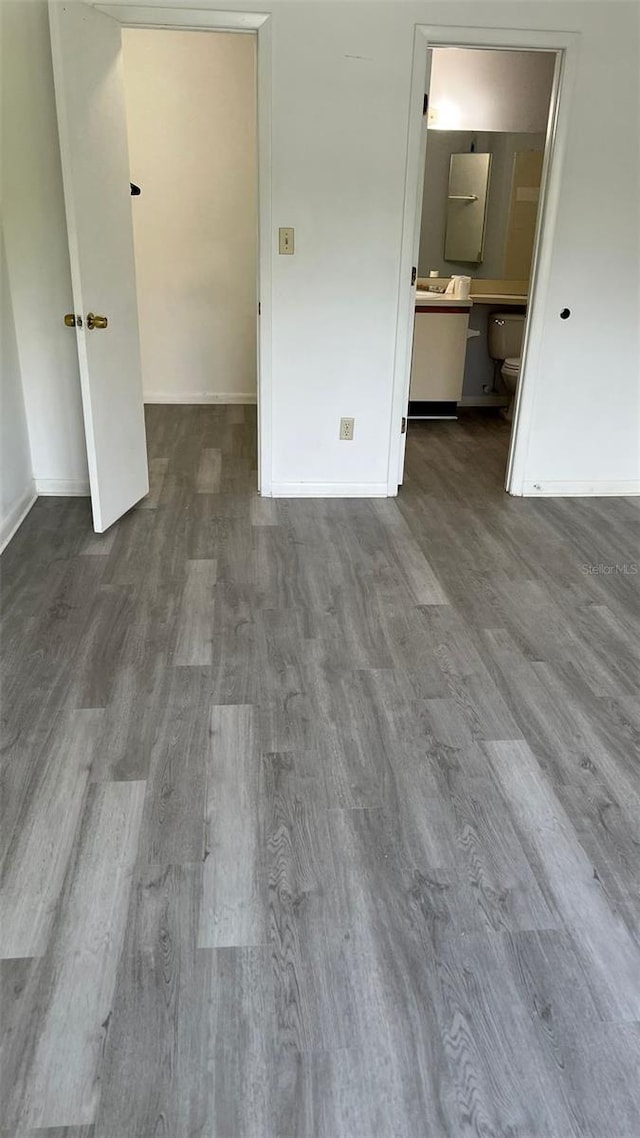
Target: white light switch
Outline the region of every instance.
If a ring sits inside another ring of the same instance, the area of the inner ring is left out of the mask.
[[[294,229],[290,227],[281,227],[279,230],[279,253],[282,255],[294,255]]]

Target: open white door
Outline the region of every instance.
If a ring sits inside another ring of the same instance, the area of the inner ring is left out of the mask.
[[[430,83],[432,56],[432,52],[429,48],[426,52],[426,61],[424,85],[424,100],[421,127],[421,139],[420,143],[418,181],[414,222],[413,251],[413,258],[412,263],[416,270],[416,280],[411,282],[411,298],[412,312],[415,312],[415,298],[419,257],[424,181],[427,139],[428,113],[428,96]],[[408,416],[410,377],[410,366],[407,382],[404,417],[405,415],[405,430],[401,437],[399,460],[399,469],[398,484],[402,484],[404,480],[404,473],[406,441],[408,430]],[[411,319],[410,326],[411,342],[409,346],[409,362],[412,356],[414,319]]]
[[[142,389],[123,78],[122,73],[120,23],[77,0],[50,0],[49,11],[56,97],[75,313],[83,322],[76,328],[94,527],[97,532],[103,532],[148,492],[148,474]],[[102,328],[88,316],[107,317],[107,326]]]

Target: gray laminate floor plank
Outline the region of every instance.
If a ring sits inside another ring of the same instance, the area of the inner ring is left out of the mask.
[[[132,590],[105,586],[99,590],[89,626],[80,646],[74,671],[74,691],[73,698],[76,708],[103,708],[107,706],[115,680],[123,663],[127,636],[134,613],[134,598]]]
[[[402,573],[405,577],[416,605],[448,605],[448,599],[442,584],[413,537],[410,529],[394,501],[383,498],[378,506],[378,515],[389,532],[389,538],[392,550],[392,555]]]
[[[186,563],[186,579],[180,605],[176,633],[176,645],[172,660],[175,665],[206,665],[212,663],[212,651],[211,644],[213,635],[214,605],[214,587],[216,579],[216,560],[191,560]]]
[[[354,1008],[344,944],[350,939],[350,919],[337,902],[337,877],[322,786],[313,766],[302,757],[290,753],[264,755],[265,791],[268,807],[266,832],[269,900],[269,938],[275,1012],[275,1040],[277,1049],[290,1053],[340,1049],[354,1043],[353,1020]]]
[[[117,975],[115,996],[106,1041],[96,1133],[102,1135],[167,1133],[176,1136],[202,1132],[197,1127],[202,1092],[209,1074],[209,1067],[189,1078],[185,1065],[202,1030],[202,995],[198,993],[198,965],[196,947],[202,864],[144,866],[136,870],[132,884],[126,932]]]
[[[212,677],[210,669],[184,666],[165,669],[158,698],[153,707],[155,717],[153,740],[146,765],[146,791],[139,843],[139,861],[149,864],[168,864],[200,862],[205,855],[205,833],[204,804],[208,775],[210,720],[209,705]],[[143,737],[135,739],[138,743],[151,741]]]
[[[591,973],[601,989],[604,1003],[603,1017],[607,1017],[607,1008],[612,1019],[630,1022],[640,1020],[640,944],[608,902],[606,896],[573,826],[543,774],[535,757],[525,742],[485,743],[491,767],[503,791],[516,826],[535,857],[568,929],[573,935]]]
[[[273,498],[269,498],[261,497],[256,494],[251,498],[250,509],[251,523],[255,526],[270,526],[279,524],[278,515],[277,500]]]
[[[76,653],[70,651],[70,645],[83,645],[90,631],[93,612],[104,576],[106,558],[74,557],[53,562],[50,571],[36,563],[31,571],[36,581],[33,608],[20,633],[19,627],[9,631],[14,633],[3,644],[2,674],[3,702],[8,718],[18,714],[24,701],[30,702],[37,690],[41,696],[56,689],[66,688],[79,678]]]
[[[91,774],[91,781],[143,781],[148,778],[151,758],[166,708],[165,700],[167,683],[164,669],[141,663],[136,666],[128,663],[118,668],[107,707],[102,709],[99,736],[94,752]]]
[[[211,1126],[205,1133],[218,1135],[222,1138],[232,1138],[236,1135],[253,1135],[257,1138],[275,1138],[273,1130],[273,1091],[272,1070],[273,1048],[273,992],[267,947],[220,948],[202,955],[202,963],[207,973],[208,1007],[210,1011],[209,1048],[209,1069],[213,1077],[213,1117]],[[198,1065],[202,1071],[204,1065],[201,1060]]]
[[[446,1078],[441,1034],[429,1026],[437,1021],[438,992],[435,983],[435,953],[421,936],[421,924],[415,915],[409,875],[405,874],[394,823],[381,809],[331,810],[329,816],[331,843],[336,852],[337,893],[347,929],[343,949],[352,991],[354,1048],[356,1056],[370,1066],[372,1078],[352,1086],[354,1109],[372,1124],[374,1117],[381,1133],[392,1133],[401,1138],[444,1131],[445,1120],[441,1104],[444,1090],[439,1076]],[[348,1120],[341,1118],[338,1133],[349,1134]]]
[[[102,716],[102,710],[70,711],[59,718],[48,759],[32,784],[23,809],[16,819],[13,831],[13,839],[6,856],[0,887],[0,958],[42,956],[47,948],[50,931],[81,814]]]
[[[581,1122],[580,1138],[610,1138],[635,1138],[640,1132],[640,1107],[638,1103],[637,1087],[640,1068],[640,1023],[608,1023],[582,1025],[564,1052],[566,1079],[572,1109]]]
[[[99,1138],[164,1134],[173,1138],[234,1138],[243,1134],[255,1138],[277,1138],[272,1128],[273,1094],[273,993],[268,949],[264,947],[200,949],[196,947],[200,866],[147,867],[133,885],[128,930],[119,969],[119,981],[105,1049],[102,1093],[94,1130]]]
[[[215,622],[215,635],[212,642],[213,703],[217,705],[227,704],[248,705],[256,704],[260,673],[255,609],[250,587],[233,581],[218,580],[216,584],[215,601],[216,609]]]
[[[581,1137],[602,1138],[609,1134],[628,1138],[640,1132],[640,1106],[634,1092],[628,1090],[637,1082],[640,1042],[639,1024],[614,1024],[603,1021],[592,991],[588,973],[576,950],[574,940],[566,932],[519,932],[506,941],[508,973],[516,978],[519,993],[543,1050],[546,1066],[556,1073],[560,1091]]]
[[[137,509],[145,509],[154,510],[158,508],[164,484],[164,480],[168,466],[168,456],[153,458],[152,456],[149,460],[149,494],[138,504]]]
[[[93,535],[88,500],[39,499],[3,555],[0,940],[0,1138],[640,1138],[640,780],[636,756],[640,747],[640,576],[618,568],[637,559],[638,504],[630,499],[521,499],[503,493],[510,425],[483,412],[462,413],[458,422],[409,424],[405,481],[396,500],[270,499],[257,496],[256,410],[253,406],[147,406],[150,494],[103,536]]]
[[[143,782],[92,784],[88,790],[84,812],[47,953],[34,973],[34,981],[24,996],[25,1011],[14,1045],[12,1060],[14,1082],[4,1108],[10,1121],[29,1126],[84,1126],[94,1121],[99,1089],[103,1044],[111,1012],[118,959],[124,933],[132,869],[135,860],[144,792]]]
[[[196,493],[216,494],[220,488],[221,466],[221,451],[217,448],[204,448],[201,452],[196,481]]]
[[[112,527],[105,533],[99,533],[91,532],[81,549],[82,555],[97,556],[106,556],[110,554],[117,535],[117,527]]]
[[[581,1138],[580,1118],[567,1100],[562,1079],[558,1078],[556,1059],[536,1030],[536,1018],[527,1012],[520,984],[509,969],[509,938],[503,935],[473,935],[450,939],[446,953],[440,950],[437,963],[439,999],[437,1005],[441,1034],[450,1077],[449,1085],[444,1081],[443,1108],[449,1132],[475,1134],[534,1135],[538,1138]]]
[[[205,846],[198,943],[200,947],[255,946],[266,944],[266,891],[263,826],[264,812],[260,794],[260,764],[254,736],[254,716],[252,706],[212,706],[205,786],[203,798]]]
[[[93,1125],[88,1126],[74,1127],[63,1127],[45,1128],[10,1130],[0,1129],[0,1138],[94,1138],[95,1132]]]

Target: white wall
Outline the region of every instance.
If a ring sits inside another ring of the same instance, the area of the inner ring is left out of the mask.
[[[272,150],[273,249],[276,254],[278,225],[296,226],[296,256],[273,258],[273,474],[276,492],[332,486],[343,492],[372,492],[386,486],[413,38],[415,23],[578,30],[580,42],[551,271],[545,276],[540,299],[543,327],[536,364],[537,387],[524,479],[530,492],[573,485],[593,490],[630,488],[638,475],[637,329],[638,285],[635,236],[638,231],[637,8],[631,4],[575,2],[505,4],[488,0],[430,0],[401,3],[288,3],[253,0],[251,9],[273,11]],[[27,90],[19,110],[22,134],[39,136],[38,110],[28,97],[29,84],[48,85],[48,119],[54,104],[48,63],[41,72],[29,65],[24,81],[14,72],[14,84]],[[355,439],[350,444],[338,441],[339,416],[355,415]],[[597,271],[599,284],[595,302],[587,286]],[[244,2],[225,0],[225,9],[247,7]],[[572,308],[571,320],[558,320],[564,306]],[[55,323],[56,351],[65,331]],[[19,7],[40,13],[43,6],[33,3]],[[47,188],[60,195],[59,181]],[[65,241],[60,221],[56,240]]]
[[[1,335],[0,386],[1,467],[0,472],[0,551],[4,547],[35,499],[35,494],[14,323],[6,267],[4,240],[0,240]]]
[[[577,88],[574,94],[553,266],[543,286],[540,306],[545,315],[537,368],[538,386],[525,474],[528,486],[562,483],[628,487],[638,476],[637,357],[637,273],[631,233],[637,234],[637,13],[631,5],[578,3],[474,3],[306,4],[277,7],[274,19],[274,87],[273,160],[274,224],[296,224],[299,250],[294,258],[274,258],[274,483],[279,493],[302,484],[348,483],[374,491],[385,482],[398,280],[414,23],[580,30]],[[611,288],[598,296],[598,320],[584,287],[598,268],[605,267]],[[355,440],[347,445],[338,441],[339,415],[355,415]],[[573,309],[570,321],[558,319],[564,305]],[[614,344],[618,363],[610,364]]]
[[[429,125],[431,129],[519,132],[545,132],[555,63],[553,54],[537,52],[483,50],[445,48],[434,49],[429,92]]]
[[[2,207],[8,274],[36,488],[39,493],[88,494],[88,476],[84,441],[75,332],[63,326],[64,313],[73,310],[54,96],[47,9],[45,0],[1,0],[2,35]]]
[[[144,395],[147,402],[256,401],[256,278],[257,214],[255,37],[229,34],[124,29],[123,44],[131,180],[142,187],[142,195],[132,200]]]

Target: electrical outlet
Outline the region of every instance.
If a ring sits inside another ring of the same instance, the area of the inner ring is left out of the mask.
[[[343,441],[352,441],[354,437],[354,418],[348,417],[343,417],[340,421],[340,431],[339,438]]]

